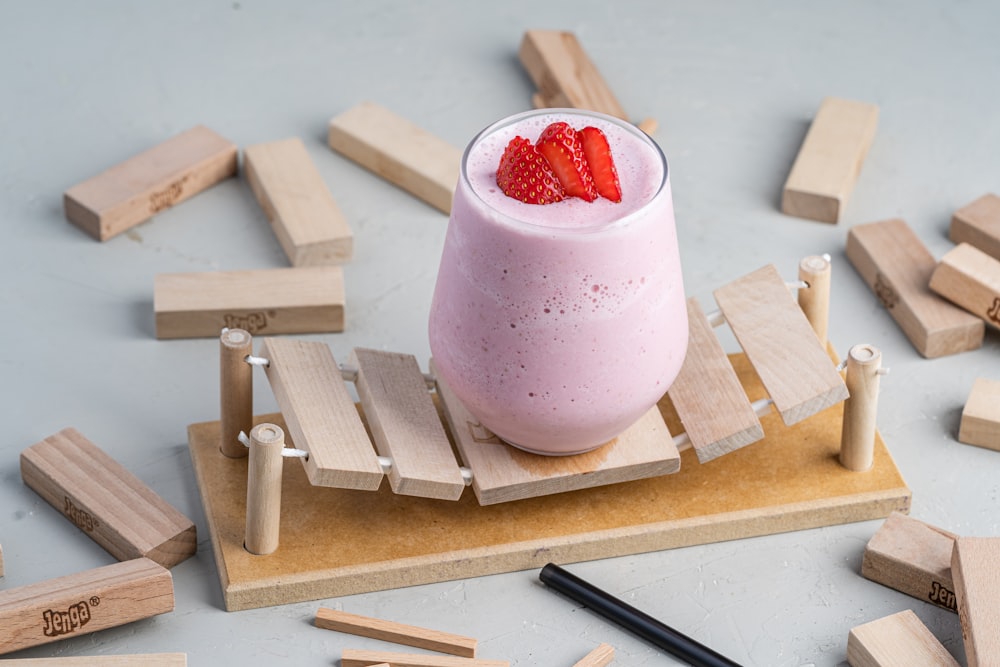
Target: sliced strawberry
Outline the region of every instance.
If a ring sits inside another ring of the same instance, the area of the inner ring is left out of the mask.
[[[560,201],[565,198],[565,192],[550,168],[548,163],[529,140],[523,137],[517,136],[509,142],[501,158],[496,175],[497,183],[505,195],[530,204],[547,204]]]
[[[588,166],[591,172],[597,192],[603,197],[615,202],[620,202],[622,198],[620,182],[608,142],[604,133],[596,127],[589,126],[580,130],[578,134]]]
[[[598,194],[576,131],[564,122],[555,122],[544,129],[535,145],[549,163],[555,176],[562,185],[567,195],[579,197],[587,201],[594,201]]]

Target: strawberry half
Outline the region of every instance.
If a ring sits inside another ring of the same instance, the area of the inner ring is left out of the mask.
[[[560,201],[565,198],[564,189],[553,173],[548,163],[535,146],[526,138],[518,136],[509,142],[501,158],[496,177],[497,183],[505,195],[529,204],[547,204]]]
[[[620,182],[607,139],[604,133],[596,127],[588,126],[579,131],[578,136],[597,191],[601,196],[617,203],[621,202],[622,196]]]
[[[546,159],[556,177],[568,196],[576,196],[588,201],[594,201],[598,195],[577,131],[566,122],[554,122],[544,129],[536,143],[538,150]]]

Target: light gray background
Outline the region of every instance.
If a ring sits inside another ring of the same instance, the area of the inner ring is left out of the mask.
[[[312,628],[314,611],[321,605],[478,637],[482,656],[547,667],[569,666],[602,641],[615,645],[620,665],[675,664],[671,658],[543,588],[530,571],[235,613],[225,613],[206,523],[185,442],[188,423],[218,419],[216,340],[155,341],[151,288],[156,273],[279,267],[288,263],[244,179],[232,179],[108,242],[98,243],[64,220],[60,196],[69,187],[195,124],[204,123],[241,146],[294,136],[301,137],[356,234],[356,257],[346,266],[347,330],[322,337],[340,358],[356,345],[429,356],[425,323],[446,223],[444,215],[328,150],[324,142],[328,118],[364,100],[374,100],[461,148],[486,123],[529,106],[532,87],[515,54],[524,29],[556,28],[574,31],[629,113],[661,122],[657,137],[670,161],[687,292],[710,305],[712,289],[770,262],[792,279],[801,256],[829,252],[834,260],[831,340],[842,353],[859,341],[879,345],[892,374],[883,379],[878,425],[914,494],[912,516],[964,535],[997,535],[1000,454],[956,442],[960,411],[976,376],[1000,378],[1000,337],[992,331],[979,351],[935,360],[922,359],[848,264],[842,250],[851,225],[899,216],[905,218],[937,257],[951,247],[946,231],[952,211],[1000,185],[1000,46],[997,5],[990,2],[527,2],[216,2],[0,2],[0,348],[4,425],[0,446],[0,538],[8,571],[0,587],[12,587],[111,563],[111,558],[21,483],[17,458],[23,449],[66,426],[75,426],[198,524],[199,554],[173,569],[177,607],[168,615],[22,652],[17,657],[182,651],[192,664],[336,665],[342,648],[386,645]],[[861,578],[861,551],[881,522],[867,522],[575,565],[572,570],[743,664],[776,667],[844,665],[848,630],[861,623],[912,607],[958,660],[964,661],[958,617]],[[877,137],[842,222],[833,226],[784,216],[777,210],[780,190],[812,115],[827,94],[859,99],[881,107]],[[276,409],[266,381],[256,382],[257,412]]]

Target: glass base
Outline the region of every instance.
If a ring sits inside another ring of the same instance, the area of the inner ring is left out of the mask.
[[[577,450],[567,451],[546,451],[538,450],[523,446],[509,440],[498,437],[502,442],[516,449],[532,454],[541,456],[556,457],[572,456],[587,453],[603,447],[611,441],[606,442],[593,446]]]

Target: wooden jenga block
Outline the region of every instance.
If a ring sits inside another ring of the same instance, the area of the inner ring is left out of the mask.
[[[806,135],[783,189],[781,210],[785,214],[824,222],[837,223],[840,218],[861,171],[862,166],[875,135],[878,117],[878,107],[868,103],[831,97],[827,97],[822,102]]]
[[[315,623],[316,627],[400,644],[469,658],[475,657],[477,644],[476,639],[429,629],[349,613],[321,607],[317,612]]]
[[[195,554],[197,545],[195,525],[134,475],[75,429],[67,428],[24,450],[20,458],[21,472],[24,482],[118,560],[127,560],[145,557],[169,568]]]
[[[280,243],[294,267],[339,264],[351,259],[353,251],[353,234],[300,138],[247,146],[244,152],[244,168],[247,179],[258,201],[264,210]]]
[[[374,103],[365,102],[348,110],[333,118],[329,123],[328,142],[331,148],[444,212],[450,213],[452,198],[459,176],[462,151],[409,121]]]
[[[425,654],[413,654],[392,652],[349,649],[344,649],[341,658],[341,667],[370,667],[382,663],[387,663],[395,667],[509,667],[509,661],[447,656],[441,656]]]
[[[931,276],[930,289],[973,314],[983,319],[985,323],[995,328],[1000,328],[1000,260],[994,258],[968,243],[962,243],[944,255]]]
[[[1000,451],[1000,381],[978,378],[974,383],[962,412],[958,440],[964,443]]]
[[[969,667],[994,667],[1000,664],[1000,572],[997,567],[1000,562],[1000,538],[961,537],[956,540],[952,560],[952,569],[966,655]]]
[[[171,611],[174,607],[174,590],[170,572],[150,559],[138,558],[38,583],[0,591],[0,654],[47,643],[68,637],[103,630]]]
[[[344,330],[345,293],[342,268],[338,266],[316,266],[312,267],[266,269],[236,271],[157,274],[154,281],[154,305],[157,339],[168,339],[219,336],[222,329],[242,329],[252,334],[274,335],[278,334],[339,332]]]
[[[157,213],[183,201],[236,173],[238,158],[237,146],[204,126],[196,126],[93,177],[67,190],[64,195],[64,206],[66,218],[100,241],[104,241],[148,219]]]
[[[907,610],[855,627],[848,634],[847,659],[850,667],[960,667],[958,663],[911,610]]]
[[[898,512],[891,513],[866,546],[862,560],[861,573],[864,577],[921,600],[957,612],[957,607],[951,570],[951,556],[957,536],[940,528],[930,525]]]
[[[614,648],[610,645],[606,643],[602,643],[578,662],[574,664],[574,667],[604,667],[612,663],[614,656]]]
[[[951,220],[949,234],[951,240],[957,244],[962,243],[969,243],[996,259],[1000,260],[1000,196],[990,193],[979,198],[955,212]]]
[[[132,654],[59,657],[16,659],[8,659],[3,661],[4,667],[187,667],[187,656],[183,653],[151,653],[149,654]]]
[[[928,359],[975,349],[981,346],[985,335],[985,326],[983,321],[930,291],[929,282],[938,263],[906,222],[899,218],[853,226],[847,235],[846,254],[854,268],[895,320],[919,353]]]

